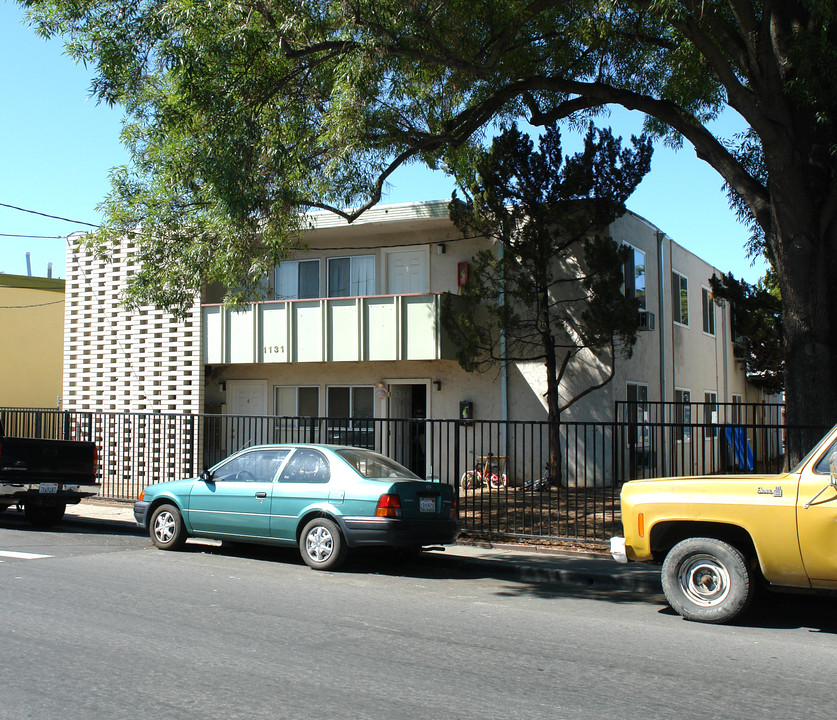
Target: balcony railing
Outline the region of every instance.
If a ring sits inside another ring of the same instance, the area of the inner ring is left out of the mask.
[[[440,320],[441,294],[430,294],[351,297],[257,302],[240,309],[227,309],[220,305],[205,305],[202,309],[203,363],[208,364],[423,360],[452,359],[455,355],[443,337]]]

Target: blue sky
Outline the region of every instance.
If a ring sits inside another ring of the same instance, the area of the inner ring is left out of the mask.
[[[0,95],[4,100],[0,121],[0,273],[26,274],[26,252],[30,252],[32,275],[44,277],[51,261],[54,277],[64,277],[65,235],[86,228],[78,223],[51,219],[1,206],[7,205],[78,221],[96,224],[101,218],[96,208],[109,190],[109,169],[127,161],[127,154],[120,144],[121,113],[87,97],[92,73],[65,56],[60,40],[44,41],[22,22],[24,13],[15,3],[5,0],[0,6]],[[660,228],[674,240],[718,268],[754,283],[766,269],[760,259],[754,266],[743,250],[748,234],[728,206],[720,177],[694,154],[688,145],[677,153],[657,145],[651,171],[628,201],[628,207]],[[414,166],[395,174],[387,203],[449,198],[453,183],[441,173],[433,173]],[[626,140],[640,129],[641,117],[621,110],[599,124],[608,124]],[[52,239],[11,237],[6,235],[46,236]],[[565,133],[566,150],[573,149],[570,137]]]

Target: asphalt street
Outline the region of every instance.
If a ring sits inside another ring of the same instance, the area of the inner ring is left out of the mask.
[[[751,718],[826,717],[835,713],[827,669],[835,666],[833,601],[776,596],[737,626],[710,626],[684,622],[655,594],[525,579],[489,564],[465,562],[453,555],[429,553],[405,564],[384,553],[359,554],[339,573],[314,572],[304,565],[295,551],[189,542],[184,552],[159,552],[134,527],[67,521],[49,532],[31,530],[16,515],[0,514],[0,603],[6,623],[0,658],[4,687],[0,718],[381,718],[693,718],[720,717]]]

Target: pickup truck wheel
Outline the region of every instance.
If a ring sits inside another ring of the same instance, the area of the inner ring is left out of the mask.
[[[31,524],[37,527],[50,527],[60,522],[64,515],[66,508],[66,504],[62,503],[46,506],[35,503],[28,502],[24,504],[24,515],[26,520]]]
[[[725,542],[712,538],[689,538],[675,545],[664,560],[661,577],[664,593],[672,608],[686,619],[709,623],[722,623],[730,621],[744,611],[751,601],[755,590],[753,572],[747,558],[735,547]]]
[[[164,504],[157,507],[152,514],[149,525],[149,532],[151,540],[157,548],[165,550],[175,550],[181,548],[185,542],[187,537],[180,512],[174,505]]]

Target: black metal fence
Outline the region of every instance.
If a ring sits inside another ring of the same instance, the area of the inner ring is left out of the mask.
[[[513,537],[547,537],[599,542],[620,531],[619,491],[624,481],[639,477],[778,470],[784,462],[784,443],[789,429],[782,425],[780,406],[708,406],[667,403],[617,403],[615,423],[564,422],[559,425],[558,461],[549,474],[549,423],[533,421],[466,421],[458,420],[256,417],[228,415],[105,413],[0,408],[0,419],[7,435],[96,441],[99,450],[102,497],[133,501],[145,485],[194,476],[245,446],[274,442],[300,442],[344,444],[370,448],[391,456],[421,476],[458,487],[460,515],[466,531]]]
[[[819,436],[828,431],[826,427],[789,427],[784,424],[784,405],[777,403],[744,404],[732,403],[616,402],[616,424],[623,436],[617,444],[624,452],[622,478],[629,479],[652,477],[706,475],[749,472],[764,473],[780,472],[787,463],[786,450],[794,433],[801,437],[809,431]]]
[[[102,484],[101,495],[107,498],[125,500],[135,500],[144,486],[160,482],[193,476],[200,464],[201,416],[127,413],[71,412],[54,410],[0,409],[0,422],[9,436],[91,441],[97,444],[99,461],[99,480]]]

